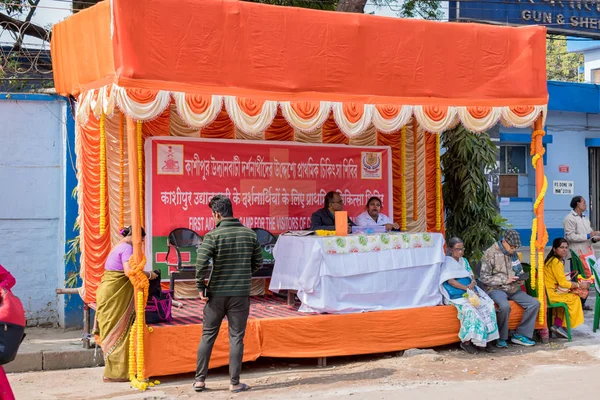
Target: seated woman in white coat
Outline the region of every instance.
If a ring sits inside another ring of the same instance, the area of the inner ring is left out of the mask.
[[[449,254],[446,258],[441,270],[440,287],[445,304],[452,304],[457,310],[460,323],[459,339],[461,340],[460,347],[465,351],[471,354],[477,354],[477,348],[481,348],[488,352],[494,352],[489,342],[499,338],[499,334],[494,303],[492,299],[482,290],[477,287],[473,272],[467,260],[463,257],[464,249],[464,242],[458,238],[451,238],[448,242]],[[475,306],[467,297],[468,291],[475,294]]]
[[[389,231],[393,229],[400,229],[399,223],[394,223],[389,217],[384,214],[380,212],[382,207],[382,203],[379,197],[372,197],[367,201],[366,211],[360,214],[356,219],[356,225],[361,226],[385,226],[385,230]]]

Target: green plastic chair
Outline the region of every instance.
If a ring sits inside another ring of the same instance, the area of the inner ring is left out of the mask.
[[[568,341],[572,341],[571,329],[570,316],[568,312],[568,306],[564,303],[552,303],[548,298],[546,293],[547,309],[547,319],[546,317],[549,332],[551,332],[549,329],[552,319],[552,308],[557,308],[562,307],[565,311],[565,322],[567,327]],[[537,298],[538,293],[536,288],[531,288],[530,282],[531,278],[531,268],[530,264],[524,263],[522,264],[524,272],[530,273],[530,278],[525,282],[525,286],[527,294],[532,297]]]
[[[594,275],[595,283],[596,281],[595,290],[596,292],[595,299],[596,297],[594,314],[593,331],[594,333],[598,330],[600,322],[600,289],[599,282],[600,275],[596,269],[595,268],[591,268]]]
[[[546,293],[547,307],[547,324],[549,329],[551,325],[550,325],[552,318],[552,308],[563,308],[565,315],[568,339],[569,342],[572,341],[571,328],[570,317],[567,304],[562,302],[552,303]],[[549,330],[550,334],[552,332]]]
[[[582,262],[580,257],[572,250],[571,251],[571,262],[574,270],[576,270],[578,274],[580,274],[585,278],[589,278],[586,273]],[[589,287],[591,291],[597,287],[593,284]],[[598,282],[597,279],[596,282]]]
[[[571,258],[572,268],[574,270],[579,274],[586,278],[590,278],[586,275],[586,273],[580,258],[573,250],[570,250],[571,254]]]

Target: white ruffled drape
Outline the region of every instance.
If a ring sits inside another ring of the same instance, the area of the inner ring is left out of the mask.
[[[127,91],[123,88],[114,85],[113,90],[115,93],[116,101],[118,106],[124,114],[138,121],[146,121],[151,120],[157,117],[170,105],[171,99],[171,93],[167,91],[159,91],[156,95],[155,100],[147,103],[140,103],[132,99],[127,95]]]
[[[447,112],[445,116],[439,120],[435,120],[428,116],[423,106],[418,105],[414,107],[414,115],[418,122],[426,131],[434,133],[440,133],[448,129],[451,129],[456,126],[459,122],[457,111],[455,107],[448,107]]]
[[[520,108],[507,106],[500,107],[441,107],[417,105],[393,105],[353,104],[326,101],[316,102],[264,101],[258,111],[259,102],[253,103],[253,99],[239,99],[234,96],[202,96],[210,99],[210,103],[202,113],[193,112],[189,102],[190,95],[180,92],[159,91],[151,102],[143,103],[132,100],[125,88],[112,84],[97,90],[91,90],[80,95],[77,104],[76,120],[82,126],[86,124],[91,113],[95,118],[100,118],[102,111],[108,116],[112,115],[117,107],[128,116],[136,120],[147,121],[157,117],[173,102],[182,121],[190,127],[201,129],[213,122],[222,110],[224,102],[227,113],[237,128],[246,136],[260,138],[263,133],[271,124],[277,113],[279,106],[285,119],[295,130],[305,133],[310,133],[320,129],[332,111],[335,120],[342,133],[352,139],[359,137],[372,125],[380,132],[390,134],[398,131],[409,123],[413,116],[426,131],[439,133],[454,127],[460,122],[468,129],[474,132],[483,132],[500,122],[506,126],[522,128],[530,127],[541,114],[545,122],[547,114],[547,105],[540,105]],[[248,104],[251,110],[255,105],[256,115],[248,115],[240,105]],[[298,112],[310,115],[309,119],[301,116]]]
[[[201,129],[207,126],[214,121],[221,111],[223,102],[223,96],[213,95],[211,98],[211,103],[203,113],[194,113],[186,100],[186,93],[177,92],[172,94],[175,102],[177,112],[183,121],[191,127]]]
[[[248,115],[239,107],[236,96],[225,96],[225,106],[229,116],[234,123],[236,127],[245,133],[254,136],[260,136],[271,124],[277,113],[277,102],[273,101],[264,101],[261,112],[254,116]]]
[[[350,122],[344,112],[344,103],[334,102],[332,106],[334,118],[342,133],[351,139],[357,137],[371,125],[375,106],[367,104],[363,105],[363,113],[357,122]]]
[[[331,102],[324,101],[319,103],[319,110],[311,118],[305,119],[299,116],[290,102],[280,102],[280,106],[282,114],[288,123],[294,128],[306,133],[309,133],[321,128],[327,119],[331,110]]]
[[[413,113],[413,106],[402,106],[399,111],[397,115],[393,118],[389,119],[384,118],[380,113],[376,106],[374,112],[372,122],[376,129],[380,132],[390,134],[399,131],[403,127],[409,123],[412,117]]]

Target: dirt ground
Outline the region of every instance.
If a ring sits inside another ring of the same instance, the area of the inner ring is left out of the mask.
[[[557,341],[547,345],[538,345],[532,348],[513,346],[509,349],[492,354],[481,353],[475,356],[468,355],[451,346],[416,355],[398,353],[371,356],[335,358],[329,359],[327,367],[317,369],[315,360],[260,359],[256,362],[244,364],[242,380],[252,386],[252,390],[241,394],[231,394],[228,390],[227,368],[222,368],[211,372],[208,383],[210,391],[198,394],[192,391],[192,374],[164,378],[160,385],[144,393],[137,392],[124,383],[103,384],[101,380],[102,368],[26,373],[8,375],[17,399],[62,400],[88,399],[185,399],[207,397],[214,399],[250,399],[337,398],[384,399],[401,398],[438,399],[441,395],[445,399],[568,399],[590,394],[590,378],[600,374],[600,341],[593,337],[588,337],[567,348],[566,341]]]

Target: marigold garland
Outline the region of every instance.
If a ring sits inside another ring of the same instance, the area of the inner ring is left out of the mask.
[[[336,231],[330,230],[316,230],[315,233],[318,236],[334,236],[336,235]]]
[[[436,143],[435,149],[436,153],[435,161],[436,163],[436,183],[435,181],[436,187],[436,231],[441,233],[441,177],[440,154],[440,135],[435,133]]]
[[[536,289],[536,267],[537,263],[536,256],[536,249],[537,227],[537,216],[532,221],[532,231],[530,241],[530,285],[531,289]]]
[[[142,125],[142,121],[137,121],[137,137],[138,159],[138,171],[139,191],[140,195],[139,199],[140,205],[140,219],[142,227],[144,226],[144,202],[143,169],[143,146]]]
[[[136,317],[135,322],[130,333],[129,353],[129,377],[132,386],[144,392],[147,388],[155,385],[157,381],[153,383],[149,382],[145,379],[144,337],[145,317],[145,308],[148,295],[149,281],[144,272],[144,267],[146,263],[145,257],[142,253],[141,261],[137,262],[130,257],[130,268],[128,276],[133,285],[136,296]]]
[[[402,127],[401,132],[401,140],[400,145],[401,155],[400,159],[401,163],[401,219],[401,230],[406,232],[407,223],[407,219],[406,212],[407,208],[406,203],[406,127]]]
[[[413,221],[418,221],[418,124],[415,117],[413,119]]]
[[[100,188],[99,227],[100,235],[104,235],[106,228],[106,142],[105,119],[105,115],[102,111],[100,118],[100,184]]]
[[[545,319],[546,309],[545,304],[546,298],[544,270],[544,251],[542,250],[537,252],[538,260],[538,300],[540,303],[540,311],[538,315],[538,320],[540,324],[545,324]]]
[[[119,227],[125,227],[124,218],[124,114],[120,112],[119,131],[119,151],[120,161],[119,168],[120,166],[119,187]]]
[[[537,227],[537,221],[540,216],[540,212],[539,208],[545,197],[548,184],[547,178],[544,174],[543,179],[542,187],[534,203],[534,217],[532,225],[531,250],[532,275],[534,271],[534,264],[537,264],[537,277],[538,299],[541,305],[540,311],[538,315],[538,320],[540,324],[544,324],[545,320],[545,298],[544,275],[544,250],[545,246],[548,241],[548,233],[546,229],[541,233]],[[530,153],[532,157],[532,162],[533,168],[537,170],[537,164],[540,159],[544,155],[545,151],[543,147],[538,153],[536,150],[536,138],[545,136],[545,131],[543,130],[537,130],[532,133],[532,139],[530,147]],[[536,249],[537,251],[537,262],[536,259]],[[532,282],[532,287],[535,285]]]
[[[135,355],[136,333],[136,324],[134,323],[131,328],[129,336],[129,352],[128,375],[129,379],[132,383],[136,378],[136,359]]]

